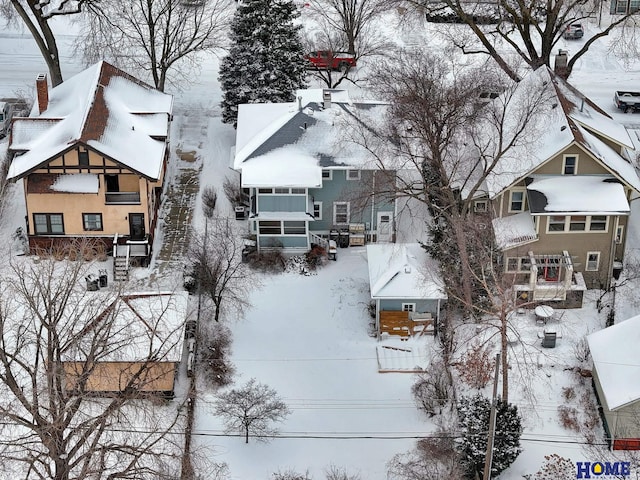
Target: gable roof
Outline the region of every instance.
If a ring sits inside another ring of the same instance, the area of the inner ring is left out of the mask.
[[[379,243],[367,245],[367,258],[369,273],[371,298],[410,299],[446,299],[447,297],[444,291],[444,284],[439,274],[438,265],[419,244],[388,244]]]
[[[609,410],[615,410],[640,399],[640,365],[637,359],[637,350],[640,343],[640,315],[589,335],[587,339],[594,365]]]
[[[533,172],[543,164],[573,144],[578,145],[602,164],[616,177],[640,192],[640,180],[632,165],[623,157],[596,136],[600,136],[623,148],[633,149],[633,143],[625,128],[613,120],[610,116],[577,90],[552,72],[546,65],[532,72],[517,85],[507,108],[506,130],[515,126],[509,124],[510,117],[516,119],[520,113],[519,106],[525,104],[532,95],[541,98],[540,105],[528,121],[520,141],[509,150],[487,177],[486,185],[488,194],[492,198]]]
[[[9,149],[15,153],[25,152],[15,156],[10,166],[8,178],[21,178],[37,168],[78,145],[82,145],[152,180],[157,180],[160,176],[164,160],[172,106],[172,96],[161,92],[141,81],[105,62],[99,62],[50,90],[47,109],[39,115],[14,119]]]
[[[351,102],[345,90],[310,89],[297,91],[298,101],[278,104],[239,104],[234,168],[242,171],[242,186],[269,186],[318,187],[322,185],[321,172],[323,168],[375,168],[375,161],[367,149],[349,140],[347,131],[356,123],[373,131],[372,125],[384,116],[386,104],[375,102]],[[331,106],[325,109],[323,105],[323,92],[331,95]]]

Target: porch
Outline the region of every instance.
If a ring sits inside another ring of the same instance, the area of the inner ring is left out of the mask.
[[[383,311],[379,311],[379,330],[378,335],[382,338],[392,335],[407,338],[414,336],[431,335],[435,335],[435,322],[431,313],[420,313],[404,311]]]

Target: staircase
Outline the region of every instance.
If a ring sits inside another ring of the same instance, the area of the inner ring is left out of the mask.
[[[118,245],[118,234],[115,234],[113,242],[113,277],[114,281],[127,281],[129,276],[130,245]]]

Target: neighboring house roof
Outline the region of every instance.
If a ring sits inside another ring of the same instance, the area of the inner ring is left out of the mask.
[[[368,265],[371,297],[377,299],[446,299],[447,297],[444,291],[444,283],[440,277],[438,265],[419,244],[385,244],[379,243],[367,245],[367,259]]]
[[[615,410],[640,399],[640,366],[637,361],[637,352],[640,341],[640,315],[589,335],[587,339],[594,366],[609,410]]]
[[[354,125],[374,133],[375,126],[384,116],[386,105],[381,103],[356,103],[349,100],[347,92],[339,90],[310,89],[297,91],[298,101],[278,104],[243,104],[239,106],[234,164],[234,168],[242,171],[242,186],[320,187],[322,183],[322,168],[376,168],[373,156],[367,148],[350,141],[348,132]],[[331,94],[331,107],[323,108],[323,92]]]
[[[8,178],[20,178],[67,151],[78,145],[82,145],[153,181],[160,178],[165,155],[172,105],[172,96],[161,92],[141,81],[105,62],[99,62],[50,90],[47,109],[39,115],[32,113],[32,118],[14,118],[9,149],[16,153],[23,153],[14,157],[9,170]]]
[[[179,362],[181,358],[185,323],[187,314],[188,292],[161,292],[120,294],[96,292],[86,298],[90,300],[94,296],[103,295],[105,308],[93,321],[88,322],[88,328],[97,328],[101,320],[108,317],[111,324],[109,341],[118,346],[111,355],[102,355],[100,362],[132,362],[143,361],[152,358],[160,362]],[[83,361],[83,351],[91,351],[77,344],[76,347],[67,351],[62,361]],[[92,337],[88,335],[89,342]]]
[[[557,76],[548,67],[544,66],[532,72],[517,85],[508,104],[505,115],[505,128],[507,136],[522,125],[517,120],[522,120],[523,106],[529,106],[535,97],[540,99],[540,104],[528,120],[519,140],[500,160],[493,171],[487,176],[486,183],[487,193],[493,198],[512,185],[529,175],[542,165],[572,145],[577,145],[597,159],[617,178],[640,192],[640,179],[631,164],[614,150],[596,137],[595,133],[622,147],[633,149],[633,144],[625,128],[616,122],[606,113],[573,87]]]

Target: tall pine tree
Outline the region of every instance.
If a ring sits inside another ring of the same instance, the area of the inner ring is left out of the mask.
[[[458,405],[459,424],[462,437],[459,445],[459,449],[467,469],[468,479],[482,478],[483,474],[488,435],[491,401],[479,393],[473,396],[461,398]],[[510,466],[522,450],[520,446],[520,438],[522,431],[521,418],[515,405],[499,400],[498,399],[491,475],[492,479]]]
[[[295,100],[295,90],[305,87],[305,62],[299,32],[302,26],[293,24],[299,13],[291,0],[246,0],[238,7],[231,26],[231,46],[228,54],[221,62],[219,77],[224,95],[222,103],[222,118],[225,123],[237,124],[238,105],[244,103],[279,102],[289,102]]]

